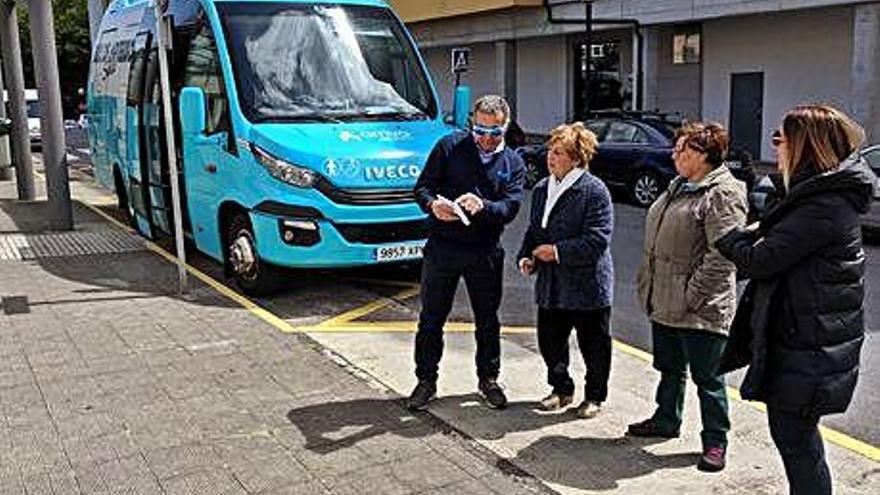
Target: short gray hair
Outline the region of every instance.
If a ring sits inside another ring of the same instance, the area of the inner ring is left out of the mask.
[[[504,126],[506,127],[510,121],[510,108],[508,103],[502,96],[490,94],[481,97],[474,103],[474,115],[478,112],[496,116],[498,113],[502,113],[504,117]]]

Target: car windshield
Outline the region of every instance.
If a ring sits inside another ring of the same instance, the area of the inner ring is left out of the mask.
[[[396,120],[426,119],[436,116],[436,105],[422,66],[410,41],[398,21],[387,8],[359,6],[319,5],[292,5],[288,3],[224,3],[218,4],[233,66],[240,101],[244,114],[253,122],[279,121]]]

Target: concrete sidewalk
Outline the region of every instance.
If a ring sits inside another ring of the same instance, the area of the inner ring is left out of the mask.
[[[70,233],[49,233],[40,231],[45,204],[13,202],[14,184],[0,183],[0,492],[4,495],[33,494],[349,494],[470,493],[529,494],[549,491],[539,482],[428,415],[412,416],[402,408],[398,397],[304,335],[285,335],[194,279],[191,296],[177,297],[175,267],[146,249],[143,240],[113,227],[79,204],[75,209],[77,231]]]

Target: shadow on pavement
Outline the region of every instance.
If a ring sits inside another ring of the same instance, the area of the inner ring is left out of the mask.
[[[592,491],[614,490],[618,488],[621,480],[640,478],[658,470],[680,468],[695,466],[699,458],[699,453],[679,453],[659,456],[642,448],[660,440],[621,438],[573,438],[554,435],[541,438],[518,452],[512,462],[544,481],[563,485],[581,490]]]
[[[426,436],[433,432],[432,428],[404,408],[399,399],[357,399],[348,401],[316,404],[290,410],[287,415],[291,423],[298,428],[305,439],[305,448],[318,453],[324,454],[351,447],[362,441],[389,433],[406,438],[416,438]]]
[[[660,439],[608,438],[574,438],[557,435],[551,435],[539,439],[519,451],[514,458],[498,460],[502,468],[511,463],[541,480],[584,490],[612,490],[618,488],[621,480],[638,478],[659,470],[695,466],[699,453],[659,455],[647,451],[644,447],[664,441]],[[424,413],[414,415],[405,409],[399,399],[356,399],[348,401],[320,403],[290,410],[286,416],[305,438],[305,448],[316,453],[325,454],[352,447],[372,438],[388,434],[403,438],[419,438],[429,436],[438,430],[428,422],[419,420]],[[448,414],[456,414],[453,425],[468,425],[462,433],[478,439],[495,440],[507,434],[537,430],[544,427],[576,420],[573,410],[555,414],[540,414],[533,410],[536,402],[513,402],[503,411],[489,411],[474,394],[441,398],[431,403],[428,408],[442,418]]]

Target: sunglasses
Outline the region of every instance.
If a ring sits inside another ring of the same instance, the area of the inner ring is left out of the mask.
[[[774,147],[779,147],[784,141],[781,131],[777,129],[772,133],[771,138],[771,142]]]
[[[502,126],[498,126],[486,127],[475,124],[472,127],[472,132],[479,136],[489,136],[495,138],[502,136],[505,132],[505,128]]]

